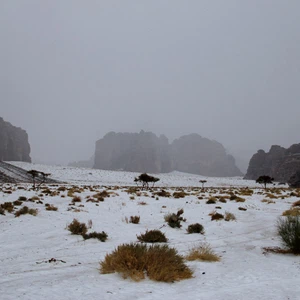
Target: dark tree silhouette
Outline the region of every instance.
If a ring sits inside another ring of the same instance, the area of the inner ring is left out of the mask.
[[[35,183],[36,185],[36,181],[35,180],[37,176],[38,178],[39,172],[40,171],[34,170],[30,170],[26,172],[28,173],[28,174],[32,176],[33,185],[33,189],[34,189],[36,188]]]
[[[204,184],[208,181],[206,180],[201,180],[199,181],[202,185],[202,188],[204,188]]]
[[[275,179],[271,177],[266,175],[261,175],[263,176],[259,176],[259,177],[256,181],[256,183],[263,184],[265,189],[266,189],[267,184],[272,184],[274,180]]]
[[[135,182],[138,184],[140,182],[142,183],[142,187],[148,189],[149,187],[149,183],[153,183],[152,187],[154,187],[155,183],[159,181],[160,179],[156,177],[148,175],[147,173],[144,173],[135,178],[134,181]]]

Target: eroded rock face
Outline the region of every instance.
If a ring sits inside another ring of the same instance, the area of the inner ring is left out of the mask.
[[[226,154],[226,150],[221,143],[204,138],[197,134],[191,134],[180,137],[171,144],[173,157],[175,164],[174,169],[179,171],[207,176],[218,176],[223,177],[238,176],[242,175],[241,171],[236,167],[234,157]]]
[[[226,153],[225,149],[220,143],[207,139],[195,134],[184,136],[170,144],[165,136],[157,137],[154,133],[141,131],[140,133],[109,133],[96,142],[95,161],[94,168],[110,170],[119,170],[154,173],[166,173],[174,170],[207,176],[238,176],[243,175],[235,165],[234,158]]]
[[[30,153],[30,146],[28,140],[28,136],[25,130],[21,128],[14,126],[8,122],[5,122],[0,116],[0,160],[5,161],[18,161],[31,162]]]
[[[289,186],[293,188],[300,188],[300,171],[297,171],[296,173],[292,175],[288,181]]]
[[[262,175],[266,175],[274,178],[275,181],[286,182],[300,169],[300,144],[295,144],[287,149],[277,145],[273,145],[268,153],[262,150],[260,150],[251,158],[247,172],[244,178],[249,179],[255,180]]]

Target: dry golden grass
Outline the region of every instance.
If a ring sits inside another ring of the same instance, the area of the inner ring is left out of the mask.
[[[264,199],[260,201],[263,203],[272,204],[277,203],[275,201],[267,199]]]
[[[282,215],[283,216],[300,216],[300,208],[296,207],[294,207],[290,209],[283,212]]]
[[[58,209],[58,208],[52,205],[48,205],[47,207],[46,205],[46,210],[49,211],[57,211]]]
[[[292,204],[293,207],[295,207],[299,206],[300,208],[300,200],[297,201]]]
[[[225,212],[224,220],[227,221],[235,221],[236,219],[235,215],[234,214],[229,212]]]
[[[145,274],[152,280],[156,281],[171,282],[192,278],[192,271],[184,264],[184,258],[177,253],[176,249],[171,248],[167,245],[158,245],[148,246],[144,244],[124,244],[117,247],[111,254],[107,254],[104,260],[100,262],[100,272],[103,274],[115,273],[116,272],[121,274],[123,278],[130,278],[135,281],[139,281],[145,278]]]
[[[196,246],[190,249],[188,254],[185,258],[189,261],[193,261],[197,260],[200,261],[215,262],[220,261],[220,257],[214,253],[214,252],[210,246],[209,244],[203,243],[198,246]]]

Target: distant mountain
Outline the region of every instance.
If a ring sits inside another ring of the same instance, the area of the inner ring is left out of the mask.
[[[28,140],[28,136],[25,130],[21,128],[14,126],[8,122],[4,121],[0,116],[0,161],[18,161],[31,162],[30,153],[30,146]]]
[[[294,144],[290,147],[286,149],[286,148],[276,145],[271,146],[270,150],[266,153],[264,150],[260,150],[255,154],[251,158],[247,172],[244,178],[256,180],[259,176],[263,175],[267,175],[273,177],[277,181],[288,182],[291,177],[298,171],[300,171],[300,143],[298,144]]]
[[[168,139],[163,135],[157,137],[154,133],[142,131],[139,133],[119,133],[111,132],[107,134],[101,139],[96,142],[94,169],[116,170],[155,173],[166,173],[174,170],[207,176],[242,176],[241,171],[236,167],[234,158],[230,155],[227,155],[225,149],[220,143],[204,138],[197,134],[186,135],[176,140],[170,145]]]
[[[85,160],[72,162],[69,163],[68,166],[82,168],[93,168],[94,164],[94,159],[95,161],[94,154],[89,160]]]

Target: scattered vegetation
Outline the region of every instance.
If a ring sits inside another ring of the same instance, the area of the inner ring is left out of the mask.
[[[220,261],[220,257],[214,253],[214,252],[210,246],[209,244],[203,243],[198,246],[194,247],[191,249],[190,249],[188,254],[185,258],[189,261],[193,261],[197,260],[200,261],[215,262]]]
[[[140,220],[140,216],[130,216],[130,218],[129,222],[135,224],[139,224]]]
[[[52,205],[47,205],[46,208],[47,211],[57,211],[58,209],[56,206]]]
[[[166,222],[167,222],[170,227],[175,228],[181,228],[181,221],[185,221],[185,220],[181,215],[185,212],[183,211],[185,210],[181,209],[176,213],[178,214],[173,213],[167,214],[164,218]]]
[[[300,208],[296,207],[292,207],[291,209],[287,210],[282,213],[283,216],[300,216]]]
[[[227,221],[235,221],[236,219],[235,215],[234,214],[229,212],[225,212],[225,215],[224,220]]]
[[[212,221],[215,220],[219,220],[224,219],[224,216],[221,214],[217,212],[213,212],[211,215],[211,219]]]
[[[125,278],[131,278],[132,280],[139,281],[145,278],[145,274],[153,281],[172,282],[190,278],[192,277],[192,271],[185,265],[183,257],[178,254],[176,249],[171,248],[167,245],[156,245],[148,246],[145,244],[124,244],[117,247],[111,254],[107,254],[102,262],[100,262],[100,272],[103,274],[107,274],[116,272],[121,274]]]
[[[188,226],[187,231],[189,234],[196,233],[204,234],[204,229],[203,225],[202,225],[198,223],[194,223],[196,224],[192,224]]]
[[[85,235],[87,232],[87,227],[85,223],[80,223],[77,219],[73,219],[73,221],[68,225],[68,229],[72,234],[77,235]]]
[[[134,182],[136,182],[137,186],[139,182],[140,183],[142,184],[142,188],[149,188],[149,183],[153,183],[152,187],[154,187],[155,183],[159,181],[160,179],[153,176],[148,175],[147,173],[144,173],[138,176],[139,177],[134,178]]]
[[[20,215],[29,214],[35,216],[36,216],[38,212],[37,209],[30,209],[26,206],[23,207],[17,211],[15,213],[15,217],[19,217]]]
[[[82,235],[85,240],[87,239],[91,239],[93,238],[97,239],[102,242],[105,242],[107,240],[108,236],[106,232],[102,231],[103,232],[94,232],[83,234]]]
[[[148,231],[148,229],[145,233],[138,236],[137,237],[138,240],[142,242],[149,243],[163,243],[167,242],[167,239],[164,233],[159,230],[152,230]]]
[[[289,249],[294,253],[296,254],[300,254],[300,216],[289,216],[286,218],[281,218],[278,220],[277,227],[277,231],[279,235],[280,236],[284,246]]]
[[[275,179],[271,177],[266,175],[261,175],[263,176],[259,176],[256,180],[256,183],[262,184],[266,190],[267,184],[272,184],[274,180]]]

